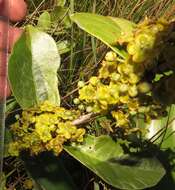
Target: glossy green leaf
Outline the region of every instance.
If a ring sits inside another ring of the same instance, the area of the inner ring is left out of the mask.
[[[27,171],[32,178],[36,181],[38,188],[41,187],[41,189],[48,190],[76,190],[77,188],[73,181],[71,177],[71,175],[66,169],[64,166],[64,162],[58,157],[54,156],[50,153],[45,153],[35,157],[29,157],[27,154],[25,158],[23,157],[24,164]]]
[[[22,108],[28,108],[36,105],[46,100],[48,100],[56,105],[60,105],[60,98],[58,90],[58,86],[57,71],[60,65],[60,56],[58,52],[56,44],[52,37],[45,33],[31,26],[27,26],[24,33],[15,45],[9,61],[8,75],[12,91],[17,101]]]
[[[165,171],[159,161],[155,158],[146,158],[134,157],[123,155],[123,151],[120,145],[112,140],[110,137],[106,136],[95,137],[91,136],[87,136],[84,143],[80,145],[64,146],[65,150],[76,159],[78,160],[106,182],[111,185],[117,188],[122,189],[129,190],[142,189],[150,187],[156,185],[164,175]]]
[[[121,36],[122,35],[127,32],[131,33],[135,25],[132,23],[126,20],[117,18],[109,17],[107,17],[100,15],[88,13],[76,13],[71,16],[72,21],[73,21],[81,28],[90,34],[94,36],[103,42],[121,56],[125,58],[126,56],[126,52],[123,50],[121,48],[117,43],[117,41]]]
[[[38,25],[38,28],[44,31],[48,31],[48,30],[51,26],[51,17],[48,11],[44,11],[40,16],[38,20],[37,27]]]

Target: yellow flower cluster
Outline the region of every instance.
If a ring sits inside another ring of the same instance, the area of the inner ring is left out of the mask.
[[[120,40],[120,44],[125,44],[127,47],[127,51],[130,55],[131,59],[134,63],[140,63],[144,65],[147,69],[151,69],[153,67],[156,62],[153,60],[157,59],[160,54],[163,49],[164,51],[165,44],[164,44],[167,40],[169,36],[172,32],[172,26],[169,22],[164,19],[160,19],[155,21],[153,20],[145,19],[144,21],[137,25],[137,29],[134,31],[132,36],[130,36],[127,40],[124,35]]]
[[[106,54],[105,58],[102,62],[97,76],[92,76],[86,85],[83,81],[79,81],[79,97],[74,100],[80,110],[86,110],[87,112],[104,113],[110,113],[112,117],[116,120],[116,127],[123,127],[127,129],[131,127],[131,119],[134,115],[139,114],[144,116],[146,123],[153,119],[163,116],[166,112],[165,110],[166,106],[165,106],[153,96],[154,89],[154,79],[156,75],[159,64],[159,58],[164,50],[167,41],[173,32],[172,24],[164,20],[153,21],[145,20],[143,23],[139,24],[137,28],[129,38],[121,38],[119,42],[125,47],[129,57],[123,61],[115,52],[111,51]]]
[[[9,153],[14,156],[18,156],[20,151],[25,150],[30,150],[31,154],[37,154],[44,151],[53,151],[57,156],[61,152],[63,148],[63,144],[66,142],[83,142],[83,137],[85,133],[85,129],[81,128],[78,128],[72,124],[72,121],[78,118],[80,114],[79,111],[71,110],[67,110],[63,108],[54,106],[47,101],[46,101],[38,107],[23,111],[21,117],[19,115],[17,118],[17,122],[12,125],[11,129],[14,135],[14,142],[9,144]]]
[[[87,112],[104,113],[110,111],[111,115],[116,121],[116,127],[123,127],[127,128],[130,127],[130,116],[136,115],[137,113],[144,114],[147,121],[158,116],[157,111],[163,108],[152,99],[151,94],[152,84],[143,79],[138,71],[133,62],[131,63],[129,59],[124,62],[119,62],[117,59],[117,55],[113,52],[108,52],[103,62],[99,72],[98,76],[92,76],[89,81],[88,85],[84,85],[79,88],[79,97],[74,100],[74,103],[79,104],[78,108],[85,107]],[[144,103],[147,102],[147,105]]]

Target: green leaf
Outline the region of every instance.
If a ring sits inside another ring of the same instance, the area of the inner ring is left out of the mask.
[[[108,17],[111,19],[120,27],[121,31],[121,35],[130,36],[133,34],[133,33],[134,28],[135,30],[136,24],[128,20],[122,18],[114,17]]]
[[[95,137],[91,136],[87,136],[84,143],[80,145],[64,146],[65,150],[76,159],[78,160],[106,182],[111,185],[117,188],[131,190],[148,188],[157,184],[164,175],[165,171],[159,161],[155,158],[146,158],[134,157],[123,155],[123,151],[121,147],[118,143],[113,141],[110,137],[106,136]]]
[[[44,11],[40,16],[38,20],[37,27],[38,25],[38,28],[44,31],[48,31],[48,30],[51,26],[51,17],[49,13],[50,12]]]
[[[50,153],[44,153],[36,157],[30,157],[27,155],[23,156],[22,160],[24,161],[25,167],[30,176],[32,177],[37,184],[38,188],[39,190],[40,188],[38,187],[43,187],[40,189],[49,190],[73,190],[77,189],[77,188],[72,179],[70,174],[66,169],[64,166],[64,162],[59,158]]]
[[[87,13],[77,13],[72,15],[71,16],[71,20],[75,22],[80,28],[84,30],[90,34],[94,36],[103,42],[113,50],[117,53],[124,58],[128,55],[126,53],[117,43],[118,39],[125,33],[128,32],[128,33],[132,32],[133,29],[135,25],[132,23],[126,20],[117,18],[109,17],[107,17],[95,14]]]
[[[52,37],[45,33],[31,26],[27,26],[24,33],[15,45],[9,61],[8,72],[9,79],[12,91],[17,101],[22,108],[28,108],[37,105],[46,100],[48,100],[56,105],[60,105],[60,98],[58,90],[58,86],[57,71],[60,65],[60,56],[58,52],[56,44]]]

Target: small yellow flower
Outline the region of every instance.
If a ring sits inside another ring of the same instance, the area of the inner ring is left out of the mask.
[[[96,91],[94,87],[90,84],[86,86],[79,90],[79,99],[82,100],[87,100],[85,101],[89,100],[93,99],[93,98],[95,95]]]
[[[121,111],[112,111],[111,113],[114,118],[115,118],[117,122],[117,126],[122,126],[120,127],[124,126],[128,126],[129,122],[128,118],[128,114],[126,114]]]
[[[128,92],[131,97],[136,97],[138,94],[137,86],[136,85],[132,85],[131,87],[130,85]]]
[[[91,77],[89,81],[91,85],[92,84],[94,86],[96,86],[99,81],[100,80],[96,77],[95,76]]]

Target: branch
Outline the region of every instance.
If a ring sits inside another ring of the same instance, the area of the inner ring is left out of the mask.
[[[79,125],[84,124],[88,122],[96,116],[99,114],[92,113],[88,113],[90,114],[86,114],[81,116],[77,119],[72,122],[73,125]]]

